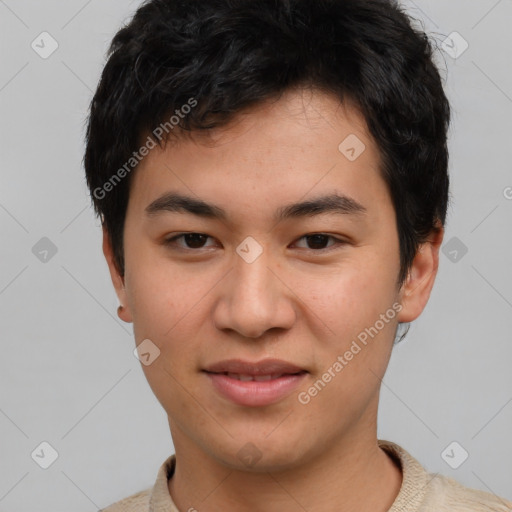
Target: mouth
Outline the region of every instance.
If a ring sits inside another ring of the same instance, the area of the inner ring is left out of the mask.
[[[287,361],[276,359],[265,359],[253,362],[240,359],[231,359],[218,362],[210,365],[202,370],[209,373],[222,374],[245,377],[264,377],[267,379],[277,376],[298,374],[307,370]]]
[[[208,383],[216,394],[223,399],[235,405],[247,407],[262,407],[277,403],[283,400],[287,397],[303,383],[309,372],[304,370],[300,370],[294,373],[284,373],[280,372],[254,375],[249,373],[222,372],[202,371],[208,379]]]
[[[206,371],[206,373],[217,375],[224,375],[232,379],[238,380],[244,382],[256,381],[257,382],[264,382],[278,379],[283,377],[300,375],[308,373],[304,370],[298,372],[292,373],[278,373],[258,375],[250,374],[243,374],[228,372],[210,372]]]

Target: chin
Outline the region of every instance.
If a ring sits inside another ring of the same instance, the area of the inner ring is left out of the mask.
[[[241,441],[242,437],[238,437],[226,452],[215,454],[218,461],[230,468],[239,471],[245,471],[257,473],[285,471],[294,467],[301,460],[301,454],[297,449],[297,443],[289,438],[281,439],[271,439],[264,436],[257,439],[245,436],[245,440]]]

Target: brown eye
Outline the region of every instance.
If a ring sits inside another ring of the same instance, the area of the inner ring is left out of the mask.
[[[326,246],[328,242],[330,237],[329,237],[325,235],[320,235],[316,234],[318,235],[308,235],[306,238],[308,242],[309,246],[309,248],[316,249],[324,249]]]
[[[302,236],[299,240],[306,240],[306,247],[302,246],[301,248],[303,248],[317,251],[319,250],[328,249],[333,246],[343,244],[344,242],[330,235],[322,234],[310,234]],[[329,245],[328,244],[331,239],[334,242]]]
[[[165,244],[171,246],[176,246],[182,249],[200,249],[204,247],[210,247],[205,245],[206,241],[211,237],[205,234],[199,233],[184,233],[173,237],[165,241]],[[180,239],[183,239],[184,245],[175,243]]]
[[[201,248],[204,244],[209,236],[198,233],[188,233],[190,234],[183,235],[183,238],[189,249],[190,248]]]

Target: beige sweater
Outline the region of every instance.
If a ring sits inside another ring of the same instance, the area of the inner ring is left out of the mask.
[[[417,460],[397,444],[387,441],[379,440],[379,445],[396,460],[401,464],[403,479],[399,494],[388,512],[512,512],[512,502],[488,493],[467,488],[452,479],[436,474],[427,473]],[[171,455],[160,467],[154,487],[140,492],[122,500],[98,512],[188,512],[178,510],[171,497],[168,490],[168,478],[173,476],[175,465],[175,455]]]

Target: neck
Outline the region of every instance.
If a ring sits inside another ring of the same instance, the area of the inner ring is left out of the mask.
[[[313,457],[303,457],[285,470],[257,472],[230,468],[200,449],[177,428],[173,427],[173,437],[176,449],[176,470],[168,485],[173,500],[180,511],[193,512],[294,512],[301,509],[310,512],[347,512],[355,510],[362,512],[388,512],[399,492],[402,480],[401,470],[389,456],[378,446],[376,431],[372,429],[358,429],[358,435],[348,434],[334,445],[330,443],[325,449]]]

